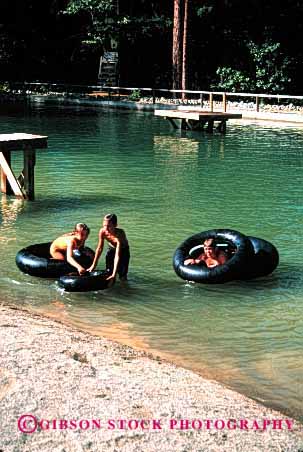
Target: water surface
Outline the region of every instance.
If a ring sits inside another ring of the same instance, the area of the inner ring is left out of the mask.
[[[302,318],[303,298],[302,254],[303,130],[294,126],[229,122],[226,135],[173,131],[162,118],[155,118],[149,114],[80,108],[39,107],[28,110],[1,113],[1,133],[24,132],[49,135],[49,149],[38,152],[36,170],[36,202],[24,202],[1,196],[0,255],[0,291],[2,300],[30,307],[97,334],[102,334],[145,349],[155,351],[177,362],[292,415],[303,418],[302,363],[301,355],[303,326]],[[117,283],[110,291],[80,294],[61,293],[54,281],[37,279],[23,274],[15,267],[15,252],[27,245],[51,240],[62,233],[72,229],[75,222],[87,222],[92,231],[87,244],[94,248],[103,214],[115,212],[130,241],[132,257],[128,284]],[[197,232],[214,228],[230,228],[272,241],[279,249],[281,262],[277,270],[269,277],[247,282],[236,282],[212,286],[186,283],[175,275],[171,263],[174,250],[185,238]],[[15,152],[14,167],[18,170],[22,168],[21,154]]]

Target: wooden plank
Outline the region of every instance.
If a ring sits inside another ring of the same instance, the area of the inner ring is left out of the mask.
[[[168,118],[169,117],[179,119],[190,119],[199,120],[199,113],[194,111],[192,112],[185,111],[179,110],[181,111],[171,110],[156,110],[154,114],[158,116],[163,116]]]
[[[202,118],[211,119],[220,121],[223,119],[241,119],[243,114],[236,113],[214,112],[205,111],[197,110],[174,110],[168,109],[166,110],[155,110],[154,113],[155,116],[159,116],[167,118],[169,117],[173,118],[186,119],[191,119],[199,121]]]
[[[19,150],[23,150],[26,146],[30,145],[35,149],[43,149],[47,148],[47,136],[34,135],[30,134],[20,133],[15,133],[11,134],[0,134],[0,151],[2,152],[6,151]]]
[[[3,152],[0,152],[0,163],[1,167],[4,172],[13,191],[15,195],[16,196],[20,197],[25,198],[24,194],[17,180],[10,167],[10,166],[6,160],[5,156],[4,156]]]

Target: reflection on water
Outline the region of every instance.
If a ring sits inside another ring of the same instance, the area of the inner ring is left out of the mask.
[[[7,133],[16,131],[49,135],[49,149],[37,155],[36,176],[36,202],[25,202],[1,196],[0,255],[0,281],[1,297],[9,302],[25,305],[83,329],[151,351],[223,382],[272,406],[281,408],[294,416],[303,416],[301,340],[303,332],[302,312],[303,258],[300,251],[303,233],[302,212],[302,157],[303,131],[299,128],[248,124],[229,122],[226,135],[172,131],[166,122],[151,115],[88,109],[63,109],[51,108],[2,116],[2,129]],[[27,245],[51,240],[67,230],[77,222],[86,222],[92,230],[87,245],[95,248],[102,217],[112,211],[117,212],[120,225],[127,232],[131,249],[130,280],[125,284],[118,283],[110,290],[88,293],[63,293],[54,282],[20,274],[14,263],[16,252]],[[235,281],[227,284],[211,286],[186,283],[175,275],[172,268],[172,256],[177,246],[187,237],[197,232],[215,228],[233,228],[249,235],[262,237],[274,243],[280,252],[280,265],[273,275],[253,281]]]
[[[9,241],[16,240],[16,231],[14,235],[14,225],[16,221],[17,217],[22,211],[24,207],[24,199],[14,199],[13,197],[9,197],[2,193],[0,200],[0,216],[1,220],[0,229],[0,243],[3,245],[9,242]]]

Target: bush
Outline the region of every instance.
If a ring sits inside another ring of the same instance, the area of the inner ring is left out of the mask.
[[[142,96],[142,94],[140,90],[138,89],[134,89],[129,96],[128,99],[132,101],[140,101],[140,100]]]
[[[238,70],[233,69],[229,67],[219,67],[215,73],[221,78],[219,84],[215,87],[211,87],[220,89],[224,91],[235,92],[240,92],[249,91],[251,87],[250,84],[250,78],[245,73]]]

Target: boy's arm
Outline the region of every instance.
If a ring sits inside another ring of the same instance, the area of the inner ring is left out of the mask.
[[[97,265],[98,263],[98,261],[102,253],[104,245],[104,238],[102,230],[100,230],[99,233],[99,237],[98,244],[96,248],[94,259],[92,264],[88,269],[89,272],[93,271]]]
[[[120,259],[120,255],[121,245],[120,241],[118,239],[117,243],[115,255],[113,270],[112,275],[111,275],[106,279],[114,279],[116,276],[118,265]]]
[[[76,243],[75,240],[70,240],[70,241],[68,244],[66,258],[67,256],[67,262],[71,265],[77,269],[80,275],[84,273],[85,273],[86,270],[74,259],[73,255],[73,251],[75,247]]]
[[[197,264],[200,263],[201,261],[205,261],[205,254],[203,253],[200,255],[195,259],[193,260],[196,262],[193,262]]]

